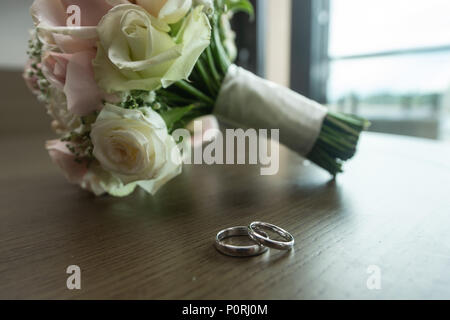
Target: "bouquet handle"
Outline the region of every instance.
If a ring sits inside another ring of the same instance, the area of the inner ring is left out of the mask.
[[[287,88],[261,78],[242,68],[231,65],[222,85],[213,113],[221,120],[236,127],[243,128],[266,129],[280,129],[280,142],[301,155],[305,156],[311,151],[320,133],[322,124],[328,110],[319,104]]]

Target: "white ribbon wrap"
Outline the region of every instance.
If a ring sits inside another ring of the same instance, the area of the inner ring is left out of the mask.
[[[249,128],[260,129],[279,129],[281,143],[304,156],[311,151],[320,133],[323,121],[327,113],[327,109],[321,105],[287,88],[261,78],[235,65],[231,65],[224,80],[214,109],[214,113],[218,119],[235,127],[245,129]]]

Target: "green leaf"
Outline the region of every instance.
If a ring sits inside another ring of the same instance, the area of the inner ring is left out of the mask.
[[[167,126],[168,128],[170,132],[175,125],[175,124],[181,120],[189,113],[195,108],[195,105],[191,105],[184,107],[172,108],[165,111],[161,111],[160,114],[166,123]]]
[[[175,85],[180,89],[197,98],[201,101],[208,104],[213,105],[215,104],[215,100],[214,100],[198,89],[186,81],[182,80],[175,83]]]

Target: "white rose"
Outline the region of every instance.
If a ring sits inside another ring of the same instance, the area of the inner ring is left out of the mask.
[[[116,197],[124,197],[130,195],[135,189],[137,185],[136,183],[125,185],[116,177],[102,168],[99,163],[93,162],[95,163],[91,163],[88,170],[80,184],[82,188],[93,193],[98,196],[102,195],[106,193]]]
[[[136,3],[141,6],[145,9],[152,15],[157,18],[169,24],[173,24],[179,21],[187,14],[190,9],[192,5],[192,0],[136,0]]]
[[[181,173],[181,154],[172,136],[168,134],[167,127],[161,116],[150,108],[144,108],[131,110],[118,107],[107,103],[92,126],[91,137],[94,148],[93,155],[99,162],[103,169],[109,172],[126,186],[135,183],[153,195],[164,184]]]
[[[104,16],[98,27],[99,40],[97,55],[93,63],[97,82],[108,93],[120,91],[139,90],[153,91],[162,87],[167,87],[180,80],[188,78],[202,53],[210,44],[211,28],[208,18],[202,11],[201,7],[195,8],[184,20],[175,37],[169,35],[170,27],[166,23],[154,17],[141,7],[136,5],[119,5],[110,10],[108,14]]]

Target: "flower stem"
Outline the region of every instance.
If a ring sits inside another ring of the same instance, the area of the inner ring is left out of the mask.
[[[343,162],[351,158],[355,155],[357,145],[361,131],[367,129],[370,124],[367,120],[353,116],[329,111],[323,122],[321,131],[317,140],[312,150],[307,156],[308,159],[329,172],[334,176],[342,172],[342,168]]]
[[[175,83],[175,87],[176,86],[184,91],[206,103],[212,105],[214,105],[214,100],[196,88],[194,86],[183,80]]]

